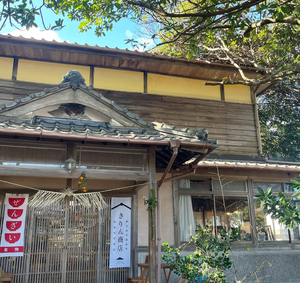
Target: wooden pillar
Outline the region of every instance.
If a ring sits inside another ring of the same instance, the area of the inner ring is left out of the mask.
[[[179,209],[178,190],[178,186],[179,180],[173,180],[173,208],[174,212],[173,216],[174,218],[174,247],[176,247],[178,248],[180,244],[180,237],[178,215],[179,217]]]
[[[149,283],[155,283],[157,280],[157,256],[156,233],[156,209],[154,209],[153,214],[149,209],[148,212],[148,239],[149,261]],[[148,192],[149,190],[148,197],[151,198],[152,196],[152,189],[155,189],[155,194],[156,192],[156,174],[155,147],[150,147],[149,152],[149,181]]]
[[[260,129],[260,125],[258,111],[258,107],[255,93],[253,87],[250,88],[251,94],[251,99],[253,107],[255,118],[256,134],[257,136],[258,152],[259,155],[263,155],[262,150],[262,145]]]
[[[28,214],[30,218],[30,223],[28,241],[27,255],[24,254],[24,259],[26,255],[26,261],[25,278],[25,283],[28,283],[29,281],[29,275],[31,259],[32,245],[32,241],[34,225],[34,214],[35,210],[33,209],[31,209],[31,210]],[[28,209],[29,211],[29,208]]]
[[[61,256],[61,270],[62,274],[61,283],[66,283],[67,281],[67,274],[66,276],[67,270],[67,266],[68,248],[67,250],[68,244],[68,239],[69,221],[69,207],[70,197],[66,197],[64,205],[65,209],[65,217],[64,236],[64,243],[63,250]]]

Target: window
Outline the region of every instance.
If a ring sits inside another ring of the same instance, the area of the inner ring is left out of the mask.
[[[284,186],[284,191],[287,192],[295,192],[298,190],[295,188],[293,188],[293,185],[295,184],[291,183],[285,183]]]
[[[255,219],[257,238],[259,242],[266,241],[289,241],[288,231],[284,225],[280,224],[278,220],[274,219],[269,215],[263,214],[263,209],[260,205],[260,201],[254,197],[254,205]],[[272,192],[276,194],[283,191],[288,195],[294,192],[294,190],[291,183],[263,183],[253,182],[254,192],[254,196],[258,188],[262,188],[265,192],[267,188],[272,188]],[[300,240],[299,233],[299,227],[290,230],[292,240]],[[298,203],[298,200],[295,200],[294,203],[300,210],[300,203]]]
[[[273,219],[270,215],[267,215],[263,213],[263,207],[260,207],[260,200],[258,199],[254,199],[254,206],[256,227],[257,237],[258,241],[277,241],[288,240],[288,232],[285,228],[284,225],[280,224],[277,220]]]
[[[251,241],[251,225],[250,221],[249,212],[248,197],[227,197],[223,197],[217,196],[219,197],[215,197],[216,219],[217,232],[220,229],[222,229],[226,232],[237,229],[241,224],[241,228],[240,241]]]
[[[19,166],[24,166],[63,167],[66,156],[66,144],[58,143],[41,144],[37,142],[30,142],[4,141],[0,141],[0,165]]]
[[[106,170],[141,171],[145,172],[148,171],[148,159],[147,150],[142,148],[114,147],[78,146],[78,153],[77,157],[78,167],[81,169],[101,169]]]
[[[245,181],[234,181],[228,180],[222,181],[222,187],[218,180],[193,180],[189,189],[179,189],[179,217],[180,241],[188,241],[197,231],[197,225],[204,226],[208,219],[212,225],[212,232],[218,235],[221,229],[226,232],[236,230],[241,224],[241,230],[240,241],[252,241],[253,237],[256,243],[275,241],[289,241],[288,231],[285,226],[281,224],[269,215],[265,215],[259,201],[255,196],[258,192],[257,189],[260,188],[265,192],[270,186],[274,194],[284,191],[287,195],[292,197],[294,190],[291,183],[267,182],[253,182],[253,193],[252,188],[248,189]],[[290,232],[292,241],[300,241],[300,226],[293,228]],[[300,211],[300,200],[294,199],[294,204]],[[253,211],[252,219],[250,216],[250,211]],[[256,226],[256,230],[251,228]],[[256,235],[256,237],[251,236]]]
[[[240,241],[251,241],[251,227],[249,213],[248,197],[246,195],[236,196],[238,191],[245,192],[246,190],[245,182],[241,181],[236,182],[234,181],[227,182],[227,185],[223,187],[225,195],[224,197],[220,196],[220,185],[218,188],[218,182],[213,181],[213,191],[217,192],[210,195],[198,195],[179,195],[179,212],[180,234],[180,241],[188,241],[192,235],[194,235],[197,230],[197,225],[201,225],[203,227],[207,222],[208,219],[212,225],[212,232],[218,234],[221,229],[226,232],[237,229],[241,224],[241,234]],[[200,189],[201,188],[199,184],[199,193],[208,193]],[[192,191],[195,194],[195,190]]]
[[[253,182],[253,188],[256,193],[257,191],[257,189],[260,188],[264,191],[265,191],[269,188],[271,187],[272,188],[272,192],[282,192],[283,190],[283,184],[281,183],[269,183],[257,182]]]
[[[231,192],[238,191],[246,191],[246,186],[244,181],[238,181],[224,180],[222,183],[222,188],[219,180],[213,180],[213,190],[216,191],[221,191],[221,189],[224,191],[233,191]]]

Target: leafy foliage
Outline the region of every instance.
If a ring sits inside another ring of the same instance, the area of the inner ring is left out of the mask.
[[[37,18],[41,17],[45,29],[49,29],[58,30],[64,27],[62,18],[55,20],[52,26],[50,25],[46,26],[43,16],[43,10],[57,8],[57,4],[65,1],[60,0],[56,3],[51,3],[47,1],[27,0],[4,0],[0,2],[0,12],[1,10],[0,19],[0,32],[6,24],[13,26],[17,28],[24,27],[28,29],[32,27],[37,27]]]
[[[278,220],[280,224],[284,224],[289,231],[294,228],[298,227],[300,223],[300,213],[297,208],[293,203],[293,197],[300,199],[300,192],[299,190],[300,186],[300,182],[292,180],[294,188],[298,188],[298,192],[294,193],[292,197],[287,197],[282,191],[277,195],[273,195],[271,188],[268,188],[265,193],[261,188],[258,188],[259,193],[256,197],[260,198],[260,205],[264,208],[263,212],[270,215],[274,219]],[[289,234],[289,240],[291,243],[290,232]]]
[[[225,270],[229,269],[232,265],[229,255],[232,243],[238,239],[240,234],[240,229],[226,233],[223,231],[220,232],[220,238],[218,238],[213,235],[211,226],[207,225],[202,228],[198,225],[198,231],[195,236],[191,237],[191,241],[195,246],[196,250],[193,255],[181,256],[180,250],[177,248],[171,248],[167,242],[162,245],[167,255],[163,255],[163,259],[175,273],[192,282],[204,282],[209,283],[222,282],[226,282]]]
[[[266,156],[278,158],[287,158],[293,161],[300,161],[300,113],[299,109],[300,105],[300,89],[297,81],[292,84],[289,82],[281,82],[268,89],[262,94],[258,100],[258,107],[261,130],[262,143],[263,147],[263,152]]]
[[[300,65],[299,61],[300,23],[300,0],[193,0],[67,0],[47,0],[39,4],[39,0],[4,0],[2,4],[0,22],[2,27],[7,21],[12,25],[31,26],[36,25],[36,16],[42,15],[42,8],[52,9],[56,13],[80,22],[79,27],[80,31],[86,31],[95,27],[95,34],[100,36],[113,29],[113,24],[124,18],[128,18],[137,23],[143,25],[148,37],[157,41],[156,51],[172,56],[183,56],[189,59],[217,60],[232,64],[239,70],[239,76],[229,77],[221,83],[241,83],[249,85],[256,85],[262,83],[279,81],[285,78],[294,79],[299,78]],[[259,72],[245,72],[244,66],[254,66]],[[54,23],[53,28],[60,28],[64,25],[60,18]]]

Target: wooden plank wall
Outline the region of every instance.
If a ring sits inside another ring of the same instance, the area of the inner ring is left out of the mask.
[[[166,96],[145,94],[133,94],[103,91],[99,91],[108,98],[114,101],[121,106],[126,108],[139,116],[147,122],[159,121],[171,125],[175,125],[181,127],[188,127],[197,129],[206,128],[209,132],[209,139],[217,139],[220,146],[214,153],[227,154],[258,155],[258,146],[254,112],[254,106],[250,104],[232,103],[228,102]]]
[[[197,129],[204,128],[208,129],[209,133],[209,139],[218,139],[220,147],[214,152],[222,154],[258,155],[258,145],[255,121],[254,108],[252,104],[233,103],[221,101],[205,100],[198,99],[136,93],[129,93],[110,91],[98,90],[108,98],[114,101],[121,106],[126,108],[139,116],[146,121],[151,122],[155,121],[162,122],[171,125],[176,125],[180,127],[188,127]],[[51,85],[5,80],[0,80],[0,104],[7,103],[15,99],[21,98],[31,93],[38,92]]]
[[[26,82],[7,80],[0,79],[0,104],[4,104],[16,99],[18,99],[26,96],[32,93],[36,93],[41,91],[46,88],[50,87],[53,85],[45,84],[41,84]]]

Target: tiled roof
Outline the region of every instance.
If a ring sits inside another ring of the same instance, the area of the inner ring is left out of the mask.
[[[9,34],[3,35],[0,34],[0,40],[3,38],[12,38],[18,40],[18,39],[30,42],[39,42],[43,43],[59,45],[60,46],[85,48],[91,50],[93,49],[98,51],[111,52],[116,52],[131,55],[138,55],[150,58],[157,58],[164,59],[172,61],[183,61],[191,63],[209,64],[216,65],[220,65],[224,66],[224,65],[235,68],[229,63],[221,61],[214,58],[210,58],[210,60],[204,60],[196,59],[193,61],[189,61],[184,57],[172,57],[154,52],[143,51],[124,49],[120,49],[116,47],[112,48],[105,46],[106,47],[101,47],[97,45],[80,44],[76,43],[71,43],[67,41],[60,41],[41,39],[37,39],[32,37],[30,38],[21,36],[21,35],[17,36],[7,33]]]
[[[231,161],[209,160],[203,160],[198,163],[198,167],[213,167],[226,168],[230,168],[245,169],[243,168],[252,169],[272,170],[283,171],[293,171],[300,172],[300,163],[291,165],[289,164],[285,164],[261,162],[253,162]]]
[[[0,107],[0,115],[7,110],[11,108],[13,108],[19,105],[28,103],[30,101],[36,98],[40,98],[50,93],[53,93],[58,91],[61,89],[72,87],[70,82],[65,82],[53,87],[44,89],[43,91],[37,93],[33,93],[23,98],[15,100],[6,104],[1,104]],[[122,112],[127,116],[132,119],[134,119],[140,124],[143,126],[151,126],[151,124],[146,122],[142,120],[139,116],[132,113],[125,108],[118,106],[115,102],[108,99],[103,96],[102,94],[95,91],[90,87],[89,87],[84,84],[80,84],[80,88],[84,89],[88,91],[92,94],[96,96],[103,102],[112,106],[117,110],[117,111]]]
[[[154,126],[146,128],[135,128],[113,127],[109,123],[84,121],[68,119],[56,119],[45,117],[37,117],[33,120],[7,119],[2,118],[0,124],[0,129],[7,130],[21,130],[25,133],[35,131],[59,133],[68,135],[68,134],[80,136],[84,137],[89,136],[111,138],[129,139],[136,140],[150,140],[163,141],[178,140],[188,142],[205,143],[211,143],[210,141],[200,140],[192,136],[187,136],[186,132],[172,131],[170,127],[164,126]]]
[[[39,93],[35,93],[23,98],[15,100],[9,103],[0,105],[0,130],[30,132],[38,131],[80,136],[85,137],[89,136],[111,138],[129,139],[136,140],[150,140],[163,141],[178,140],[186,142],[213,144],[216,145],[216,142],[207,140],[208,134],[207,130],[203,129],[197,130],[192,130],[188,128],[182,128],[175,126],[170,126],[163,123],[154,122],[150,123],[146,122],[136,115],[121,107],[112,101],[106,98],[100,93],[85,85],[84,80],[80,73],[76,71],[70,71],[64,78],[63,82],[54,87],[45,89]],[[67,88],[73,88],[74,90],[80,88],[95,96],[105,104],[110,106],[114,110],[120,112],[125,115],[130,119],[135,121],[141,127],[123,127],[113,126],[108,123],[92,121],[69,119],[65,119],[45,117],[38,117],[28,120],[23,120],[17,117],[11,117],[5,116],[6,111],[16,107],[30,103],[30,101]]]

